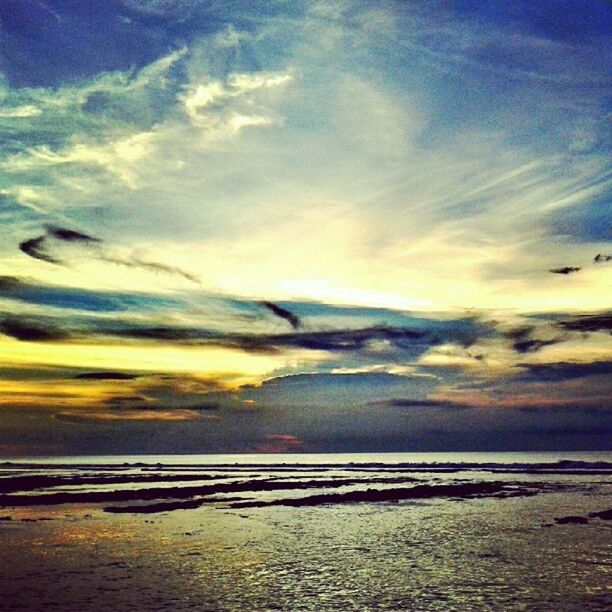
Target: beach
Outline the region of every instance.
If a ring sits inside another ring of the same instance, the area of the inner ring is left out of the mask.
[[[396,460],[371,462],[354,455],[352,463],[338,462],[338,456],[318,456],[319,462],[302,463],[293,456],[260,459],[259,464],[214,462],[214,455],[190,464],[131,461],[63,463],[3,463],[0,526],[2,576],[0,601],[2,609],[125,610],[197,609],[202,610],[603,610],[609,606],[610,534],[610,465],[600,455],[587,462],[525,456],[468,463],[441,461],[439,453],[436,461],[407,463]]]

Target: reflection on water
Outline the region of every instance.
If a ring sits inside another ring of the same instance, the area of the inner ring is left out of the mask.
[[[187,609],[210,610],[605,610],[612,605],[607,592],[610,568],[610,522],[591,516],[586,524],[558,524],[553,519],[569,515],[584,516],[609,508],[609,475],[588,472],[578,474],[487,473],[480,471],[417,473],[420,482],[482,482],[493,479],[506,483],[529,482],[546,483],[546,489],[531,497],[456,499],[449,497],[393,502],[332,504],[296,508],[280,506],[232,509],[229,503],[217,502],[195,509],[149,514],[107,514],[100,505],[86,503],[0,509],[13,520],[0,521],[0,609],[123,610]],[[281,472],[272,476],[319,479],[356,473],[337,467],[323,473]],[[312,490],[249,492],[248,499],[279,499],[285,496],[311,495]],[[384,471],[364,471],[362,489],[369,488],[368,479],[390,475]],[[252,472],[229,476],[232,482],[268,477]]]
[[[475,452],[375,453],[265,454],[171,455],[104,455],[21,457],[3,457],[1,462],[85,465],[116,465],[142,463],[152,465],[161,464],[165,466],[178,465],[209,465],[224,464],[228,465],[297,464],[329,464],[336,465],[377,463],[391,465],[402,463],[414,464],[419,463],[496,463],[503,464],[528,462],[533,463],[551,463],[564,460],[595,462],[612,460],[612,453],[608,452],[586,451],[584,452]]]

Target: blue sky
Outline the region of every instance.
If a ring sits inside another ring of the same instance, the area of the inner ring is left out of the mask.
[[[2,452],[83,452],[94,431],[110,430],[120,446],[94,445],[91,450],[146,450],[149,439],[167,441],[153,450],[232,451],[266,447],[266,436],[295,436],[300,450],[442,450],[493,448],[601,448],[609,441],[610,285],[610,5],[606,2],[261,2],[8,0],[0,5],[0,326],[0,383],[7,441]],[[193,428],[189,444],[182,433],[159,434],[172,427]],[[144,437],[133,433],[134,423],[150,432]]]

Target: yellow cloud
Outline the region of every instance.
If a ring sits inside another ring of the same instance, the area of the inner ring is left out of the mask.
[[[79,411],[63,412],[57,413],[56,418],[63,420],[77,422],[90,422],[137,421],[188,421],[198,419],[210,419],[211,415],[201,415],[197,411],[181,409],[175,410],[132,410],[110,411]]]
[[[253,354],[227,348],[215,347],[174,346],[130,343],[115,344],[26,343],[8,338],[0,340],[0,364],[18,366],[23,364],[38,365],[54,365],[98,369],[128,369],[133,371],[195,374],[211,379],[216,379],[230,387],[238,387],[243,384],[258,382],[280,368],[297,366],[312,360],[321,361],[327,357],[325,353],[314,351],[289,351],[276,355]]]

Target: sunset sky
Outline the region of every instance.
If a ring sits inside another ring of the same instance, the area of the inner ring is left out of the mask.
[[[612,225],[610,219],[610,31],[612,8],[608,1],[394,1],[3,0],[0,13],[0,454],[506,450],[611,449],[612,347]]]

